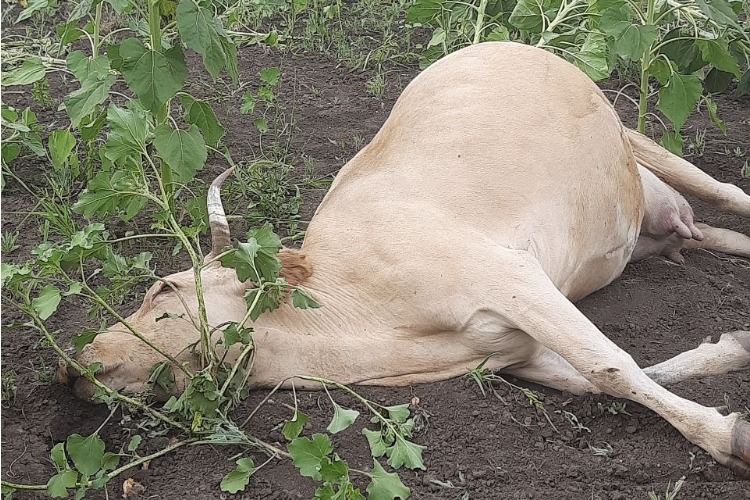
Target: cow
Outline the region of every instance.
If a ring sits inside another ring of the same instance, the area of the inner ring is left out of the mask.
[[[252,322],[256,355],[249,383],[252,388],[291,386],[294,375],[314,375],[347,384],[398,386],[432,382],[460,376],[486,360],[486,368],[575,394],[602,393],[635,401],[653,410],[719,462],[743,474],[750,474],[750,423],[675,395],[664,386],[681,380],[750,368],[750,331],[735,331],[656,365],[643,368],[595,327],[572,303],[611,283],[631,260],[659,254],[681,262],[680,248],[711,248],[750,258],[750,238],[737,232],[694,223],[692,210],[682,195],[694,195],[728,212],[750,217],[750,197],[736,186],[719,182],[623,124],[602,91],[574,65],[546,51],[510,42],[487,42],[460,50],[431,65],[406,87],[377,136],[342,168],[309,224],[301,250],[281,249],[282,276],[291,284],[304,286],[323,307],[303,311],[286,304]],[[201,338],[186,316],[198,320],[193,269],[168,276],[150,287],[141,306],[126,322],[179,361],[197,369],[199,363],[188,348]],[[147,391],[150,368],[165,359],[130,333],[121,323],[97,336],[76,358],[81,364],[102,363],[96,378],[113,388],[132,394]],[[201,269],[208,323],[213,327],[242,320],[248,308],[243,295],[252,284],[238,281],[235,271],[215,262]],[[231,242],[219,190],[229,170],[213,181],[208,194],[213,258]],[[82,376],[73,383],[76,395],[91,399],[95,387]],[[296,388],[317,389],[315,382],[295,380]],[[176,369],[176,392],[186,383]]]

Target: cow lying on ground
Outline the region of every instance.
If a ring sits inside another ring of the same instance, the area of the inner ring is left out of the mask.
[[[750,473],[750,424],[675,395],[660,384],[750,367],[750,331],[725,333],[717,344],[708,343],[657,365],[641,369],[629,355],[604,336],[572,303],[613,281],[631,259],[662,253],[678,261],[680,247],[706,247],[750,257],[750,238],[736,232],[694,224],[690,207],[678,192],[695,195],[727,211],[750,217],[750,197],[735,186],[721,183],[637,133],[624,128],[610,103],[593,83],[574,66],[545,51],[511,43],[485,43],[456,52],[425,70],[405,89],[379,133],[340,172],[310,224],[301,251],[282,250],[283,273],[289,282],[303,284],[324,307],[301,311],[286,305],[254,322],[257,352],[251,386],[268,388],[295,374],[317,375],[345,383],[393,386],[436,381],[465,374],[491,355],[486,367],[575,394],[601,392],[640,403],[659,413],[691,441],[708,451],[717,461],[743,473]],[[169,276],[149,289],[141,308],[126,321],[181,362],[196,363],[186,347],[200,339],[187,320],[159,319],[167,313],[196,316],[197,303],[191,270]],[[78,358],[82,363],[102,362],[99,380],[127,392],[145,391],[150,368],[163,359],[117,324],[85,348]],[[247,308],[243,295],[250,284],[238,282],[234,271],[213,264],[202,271],[209,324],[241,321]],[[217,190],[228,173],[213,183],[209,196],[214,255],[229,244],[229,231]],[[94,391],[89,381],[77,379],[74,391],[84,399]]]

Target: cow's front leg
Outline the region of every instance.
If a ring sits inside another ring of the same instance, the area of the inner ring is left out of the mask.
[[[466,259],[467,265],[460,270],[471,285],[466,291],[474,306],[496,315],[500,321],[522,330],[542,344],[560,355],[599,391],[618,397],[632,400],[650,408],[666,419],[688,439],[707,451],[720,463],[741,474],[750,476],[750,424],[741,420],[738,414],[723,416],[719,412],[675,395],[651,379],[628,354],[607,338],[559,291],[545,273],[538,261],[527,252],[498,247],[489,249],[485,247],[483,259]]]

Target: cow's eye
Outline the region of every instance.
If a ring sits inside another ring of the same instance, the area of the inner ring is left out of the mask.
[[[177,285],[174,282],[160,281],[154,287],[151,294],[151,299],[154,300],[160,297],[166,296],[168,293],[178,289]]]

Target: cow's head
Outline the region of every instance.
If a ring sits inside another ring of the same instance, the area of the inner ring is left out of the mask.
[[[138,310],[126,319],[125,323],[157,347],[181,364],[185,363],[194,372],[199,364],[200,342],[198,308],[194,270],[190,269],[165,277],[151,286]],[[113,389],[128,393],[140,393],[149,389],[148,382],[153,366],[165,361],[165,357],[134,335],[124,324],[118,323],[99,335],[81,351],[76,360],[85,367],[97,362],[100,366],[96,378]],[[217,262],[202,268],[201,277],[208,322],[211,327],[218,327],[229,321],[240,322],[248,309],[243,296],[249,284],[238,282],[234,269],[224,268]],[[230,235],[219,192],[221,185],[232,171],[228,170],[213,182],[208,192],[208,206],[212,243],[212,249],[206,258],[207,262],[230,244]],[[281,250],[282,274],[291,284],[301,283],[310,273],[301,253],[290,250]],[[76,395],[89,400],[95,393],[95,386],[68,366],[60,365],[57,379],[72,386]],[[185,377],[181,370],[173,369],[175,380],[175,392],[184,389]]]

